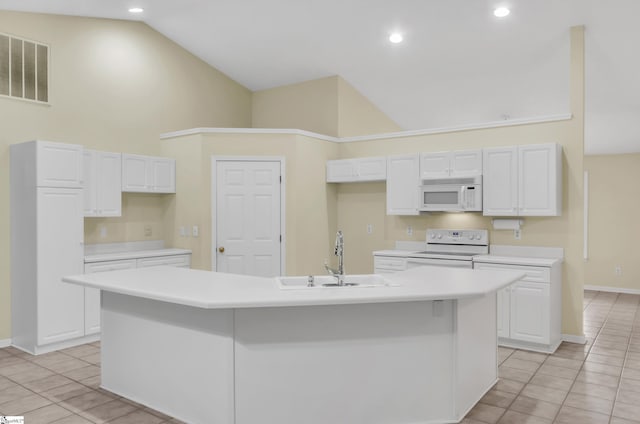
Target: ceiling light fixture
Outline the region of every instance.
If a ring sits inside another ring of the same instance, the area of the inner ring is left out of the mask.
[[[389,38],[389,41],[392,43],[397,44],[402,42],[403,41],[403,37],[402,34],[398,33],[392,33]]]
[[[134,14],[141,13],[145,10],[144,9],[139,7],[135,7],[128,9],[129,12]]]
[[[494,15],[499,18],[505,17],[509,15],[510,14],[510,10],[508,8],[504,7],[499,7],[494,10]]]

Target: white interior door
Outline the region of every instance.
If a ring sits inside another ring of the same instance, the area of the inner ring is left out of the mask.
[[[216,160],[215,206],[215,239],[216,271],[241,274],[272,277],[282,274],[281,265],[281,161]]]

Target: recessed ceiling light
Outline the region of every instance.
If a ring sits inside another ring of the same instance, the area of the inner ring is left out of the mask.
[[[397,44],[402,42],[403,41],[403,37],[402,34],[398,33],[392,33],[389,38],[389,41],[392,43]]]
[[[141,13],[145,10],[144,9],[139,7],[134,7],[127,10],[131,13],[135,13],[133,14]]]
[[[494,14],[495,16],[500,18],[508,16],[510,14],[510,10],[508,8],[504,7],[499,7],[494,10]]]

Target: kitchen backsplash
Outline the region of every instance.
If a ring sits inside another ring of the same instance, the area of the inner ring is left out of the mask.
[[[85,244],[109,243],[151,240],[164,240],[174,229],[167,229],[164,221],[172,196],[157,195],[153,194],[123,193],[122,204],[122,216],[113,218],[84,218],[84,228]]]

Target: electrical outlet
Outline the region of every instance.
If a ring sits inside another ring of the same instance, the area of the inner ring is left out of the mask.
[[[614,274],[617,276],[621,276],[622,274],[622,270],[620,265],[616,265],[614,269]]]
[[[185,237],[186,235],[186,230],[184,226],[180,226],[179,229],[179,233],[181,237]]]
[[[106,238],[107,236],[107,230],[106,226],[101,226],[100,229],[100,238]]]
[[[368,235],[373,233],[373,225],[371,224],[367,224],[366,230]]]
[[[198,237],[199,235],[199,229],[197,225],[193,225],[192,229],[192,233],[193,237]]]
[[[413,234],[413,230],[412,226],[407,226],[407,227],[406,231],[408,236],[412,236]]]
[[[520,229],[516,229],[515,231],[514,229],[514,239],[519,240],[521,239],[521,231]]]
[[[152,226],[149,224],[148,224],[144,226],[144,235],[147,237],[151,237],[152,235]]]

